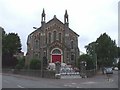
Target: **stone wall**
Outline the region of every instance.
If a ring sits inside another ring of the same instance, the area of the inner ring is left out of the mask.
[[[37,77],[41,77],[41,70],[21,70],[7,69],[3,69],[2,72],[3,73],[17,74],[21,75],[30,76]],[[55,72],[53,71],[43,71],[42,76],[44,78],[53,78],[54,80],[55,76]]]
[[[86,75],[89,79],[89,77],[93,77],[96,73],[96,70],[94,69],[90,70],[86,70]]]

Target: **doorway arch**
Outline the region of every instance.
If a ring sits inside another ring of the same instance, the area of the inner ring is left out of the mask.
[[[63,54],[62,50],[58,48],[55,48],[51,50],[51,62],[54,63],[58,61],[61,62],[63,62]]]

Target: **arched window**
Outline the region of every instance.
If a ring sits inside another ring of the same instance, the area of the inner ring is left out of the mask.
[[[53,34],[53,41],[57,40],[56,39],[56,31],[54,31]]]
[[[61,54],[61,51],[58,49],[56,49],[52,51],[52,54]]]
[[[71,55],[71,61],[74,61],[74,55]]]
[[[35,42],[35,48],[37,49],[39,47],[39,43],[37,39]]]
[[[59,40],[61,43],[61,33],[59,33]]]
[[[71,47],[73,50],[73,41],[71,41]]]
[[[47,43],[51,43],[51,34],[50,32],[48,36],[49,42]]]

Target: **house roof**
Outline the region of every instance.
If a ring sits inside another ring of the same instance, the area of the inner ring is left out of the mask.
[[[64,26],[64,23],[59,20],[56,16],[56,15],[53,16],[55,17],[44,24],[49,25],[49,23],[56,22],[57,22]],[[41,28],[42,26],[38,28],[30,34],[30,35],[39,30],[41,30]],[[69,31],[70,30],[75,34],[78,36],[80,36],[78,34],[71,29],[69,27]]]
[[[47,22],[46,24],[49,24],[50,22],[54,22],[55,20],[62,24],[63,25],[65,24],[62,22],[54,15],[54,18]],[[69,27],[69,31],[70,30],[78,36],[80,36],[78,34],[71,29]]]

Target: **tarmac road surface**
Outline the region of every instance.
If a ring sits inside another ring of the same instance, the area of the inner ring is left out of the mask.
[[[2,77],[2,88],[118,88],[118,71],[114,71],[114,74],[111,76],[109,82],[108,80],[106,76],[107,75],[97,75],[91,78],[72,78],[56,79],[52,79],[42,78],[32,77],[19,75],[7,74],[3,74]]]

